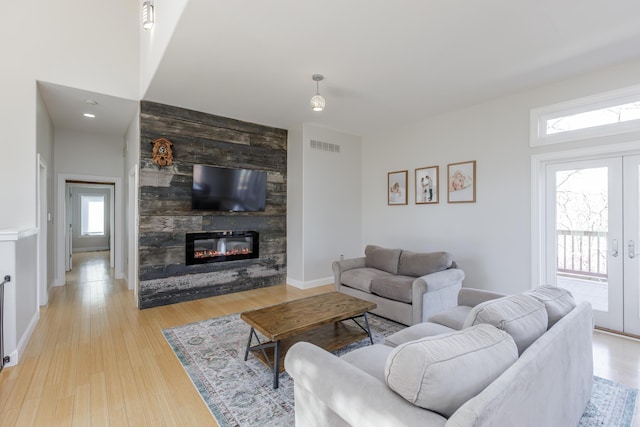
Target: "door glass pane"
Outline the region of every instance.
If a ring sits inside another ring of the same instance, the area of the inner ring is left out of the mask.
[[[609,311],[607,250],[608,238],[608,167],[584,169],[566,170],[556,172],[556,221],[557,261],[556,265],[557,285],[570,291],[578,302],[585,301],[590,302],[594,310]]]

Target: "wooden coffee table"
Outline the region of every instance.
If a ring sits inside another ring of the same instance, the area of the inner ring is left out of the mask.
[[[251,328],[244,359],[246,361],[251,350],[273,373],[273,389],[278,388],[279,372],[283,371],[284,355],[293,344],[300,341],[312,342],[328,351],[336,350],[368,336],[372,345],[373,343],[366,312],[376,308],[377,304],[336,292],[330,292],[241,313],[241,317]],[[257,330],[271,341],[261,342],[255,330]],[[344,320],[352,320],[355,326],[343,323]],[[364,319],[364,327],[356,319],[360,317]],[[258,344],[252,346],[254,337]]]

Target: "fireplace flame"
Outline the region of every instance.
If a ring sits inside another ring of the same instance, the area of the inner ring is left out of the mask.
[[[248,248],[242,248],[229,250],[225,252],[214,250],[198,250],[194,251],[194,258],[200,259],[205,258],[210,258],[222,256],[241,255],[251,254],[253,252]]]

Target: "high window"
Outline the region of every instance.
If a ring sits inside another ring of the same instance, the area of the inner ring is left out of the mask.
[[[81,195],[81,236],[104,236],[105,232],[105,196],[97,195]]]
[[[598,95],[531,110],[531,136],[530,145],[535,146],[551,144],[575,140],[612,135],[640,130],[640,85]]]

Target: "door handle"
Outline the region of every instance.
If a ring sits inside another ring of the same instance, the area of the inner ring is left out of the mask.
[[[632,240],[630,240],[628,246],[628,254],[629,258],[633,259],[636,256],[635,251],[635,242]]]
[[[612,242],[612,247],[611,254],[613,257],[617,257],[618,255],[618,243],[617,239],[613,239]]]

